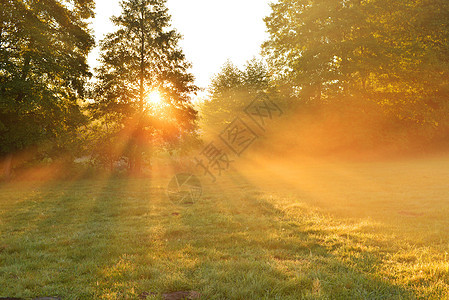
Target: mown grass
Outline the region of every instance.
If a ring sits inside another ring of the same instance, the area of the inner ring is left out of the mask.
[[[346,167],[305,165],[289,173],[280,165],[264,168],[264,172],[228,173],[215,184],[203,178],[204,196],[193,204],[172,202],[166,197],[165,188],[170,177],[164,176],[153,179],[104,179],[41,184],[35,183],[11,183],[0,186],[0,297],[21,297],[56,296],[66,299],[138,299],[144,292],[157,294],[148,298],[160,299],[162,293],[177,291],[197,291],[206,299],[449,299],[448,223],[449,219],[449,178],[442,178],[449,164],[440,162],[407,163],[407,169],[395,163],[351,165]],[[408,182],[413,174],[422,174],[424,179]]]

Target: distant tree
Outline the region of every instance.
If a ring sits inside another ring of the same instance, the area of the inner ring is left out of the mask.
[[[0,156],[7,162],[6,173],[9,173],[13,154],[18,152],[45,144],[48,152],[55,154],[67,152],[76,145],[76,129],[86,121],[79,104],[83,98],[86,79],[91,75],[85,59],[94,45],[94,40],[88,28],[88,24],[86,20],[93,17],[94,0],[59,1],[55,0],[28,1],[2,0],[0,12]]]
[[[178,44],[181,37],[174,29],[170,29],[170,16],[163,0],[129,0],[121,2],[122,12],[120,16],[112,18],[117,30],[107,35],[101,43],[101,65],[97,70],[98,83],[95,88],[95,103],[92,107],[95,116],[110,128],[117,128],[111,135],[126,141],[120,154],[129,158],[131,172],[140,172],[144,153],[148,154],[151,148],[157,140],[174,141],[191,132],[195,129],[196,112],[190,102],[192,94],[196,92],[198,88],[194,85],[194,77],[188,71],[190,66]],[[150,97],[157,91],[162,97],[165,103],[161,104],[152,103]]]
[[[255,58],[247,62],[242,73],[243,79],[243,86],[247,89],[249,93],[254,95],[259,93],[264,92],[268,93],[272,87],[270,84],[270,79],[271,79],[266,66],[263,62]]]
[[[230,122],[238,113],[242,113],[247,105],[260,93],[274,94],[274,89],[271,84],[269,73],[264,63],[256,59],[249,60],[242,71],[229,60],[224,64],[219,73],[215,75],[209,87],[209,94],[205,101],[201,106],[202,127],[207,130],[214,132],[222,129],[224,125]]]

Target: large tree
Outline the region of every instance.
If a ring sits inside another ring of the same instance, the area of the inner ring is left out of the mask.
[[[175,142],[194,129],[196,113],[191,104],[191,95],[198,89],[194,84],[194,77],[188,71],[190,65],[187,61],[179,45],[180,35],[170,27],[170,16],[163,0],[129,0],[121,2],[122,12],[120,16],[112,18],[117,30],[107,35],[101,43],[101,66],[97,69],[98,77],[98,83],[95,90],[95,102],[94,109],[95,115],[103,121],[104,126],[113,129],[107,140],[114,139],[119,139],[123,145],[117,155],[122,155],[128,157],[131,171],[140,172],[142,163],[142,155],[149,152],[152,144],[157,140]],[[157,95],[158,92],[164,101],[156,104],[151,98]]]
[[[449,21],[448,17],[449,5],[447,1],[419,0],[281,0],[272,5],[273,13],[265,19],[270,36],[263,48],[275,76],[283,82],[288,81],[294,93],[307,100],[333,102],[350,98],[374,101],[401,120],[413,123],[424,123],[434,126],[445,119],[440,117],[447,103],[448,91],[448,79]]]
[[[79,105],[84,95],[84,83],[90,75],[86,58],[94,43],[86,21],[93,16],[94,0],[73,0],[69,1],[45,0],[1,0],[0,19],[0,156],[10,162],[12,154],[46,143],[47,151],[58,152],[67,151],[68,146],[74,141],[76,128],[85,120]]]

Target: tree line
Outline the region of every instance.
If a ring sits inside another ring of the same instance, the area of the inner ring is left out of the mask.
[[[371,149],[375,146],[388,145],[396,149],[398,153],[447,149],[449,142],[449,2],[440,0],[279,0],[271,5],[271,14],[264,19],[270,37],[261,47],[267,77],[259,78],[262,83],[268,78],[270,90],[265,90],[274,100],[283,103],[292,114],[287,127],[303,132],[305,141],[307,135],[315,135],[314,139],[340,138],[339,148],[348,148],[355,144],[358,149]],[[206,114],[212,116],[224,106],[221,102],[231,103],[223,94],[224,88],[229,95],[241,89],[241,83],[236,79],[236,73],[227,64],[212,82],[209,101],[206,105]],[[298,152],[307,146],[296,142]],[[313,128],[318,130],[308,132],[303,128]],[[328,131],[328,136],[317,132]],[[335,145],[327,147],[330,152]]]
[[[332,108],[361,120],[374,113],[389,121],[384,133],[366,138],[380,140],[393,131],[407,130],[420,133],[426,141],[438,142],[447,140],[449,129],[448,114],[449,84],[449,2],[442,0],[281,0],[271,4],[271,14],[264,19],[270,38],[261,46],[262,59],[249,61],[241,70],[228,61],[212,80],[206,101],[196,110],[191,101],[199,89],[189,69],[190,65],[179,45],[181,35],[170,26],[170,15],[163,0],[126,0],[121,2],[122,13],[112,19],[116,28],[100,42],[101,57],[98,68],[92,73],[87,62],[87,55],[96,45],[88,23],[94,16],[95,0],[0,0],[0,158],[5,174],[25,163],[48,160],[70,162],[85,155],[95,165],[111,169],[121,160],[131,172],[139,172],[144,162],[157,149],[171,150],[198,142],[198,134],[206,128],[216,128],[226,120],[225,116],[242,110],[249,99],[261,93],[269,95],[271,99],[290,107],[291,111]],[[148,98],[156,89],[164,101],[164,110],[159,109]]]

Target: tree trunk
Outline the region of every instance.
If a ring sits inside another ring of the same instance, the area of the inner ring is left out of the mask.
[[[129,171],[131,175],[133,175],[137,176],[141,174],[142,170],[142,154],[141,147],[139,147],[138,141],[134,140],[132,142],[130,154],[129,167]]]
[[[132,163],[131,172],[135,175],[140,175],[142,170],[142,150],[140,144],[142,141],[142,122],[144,111],[144,107],[145,87],[144,85],[145,77],[145,27],[143,21],[145,17],[143,4],[142,2],[141,13],[141,33],[140,66],[140,90],[138,119],[136,131],[136,136],[133,141],[132,159]]]

